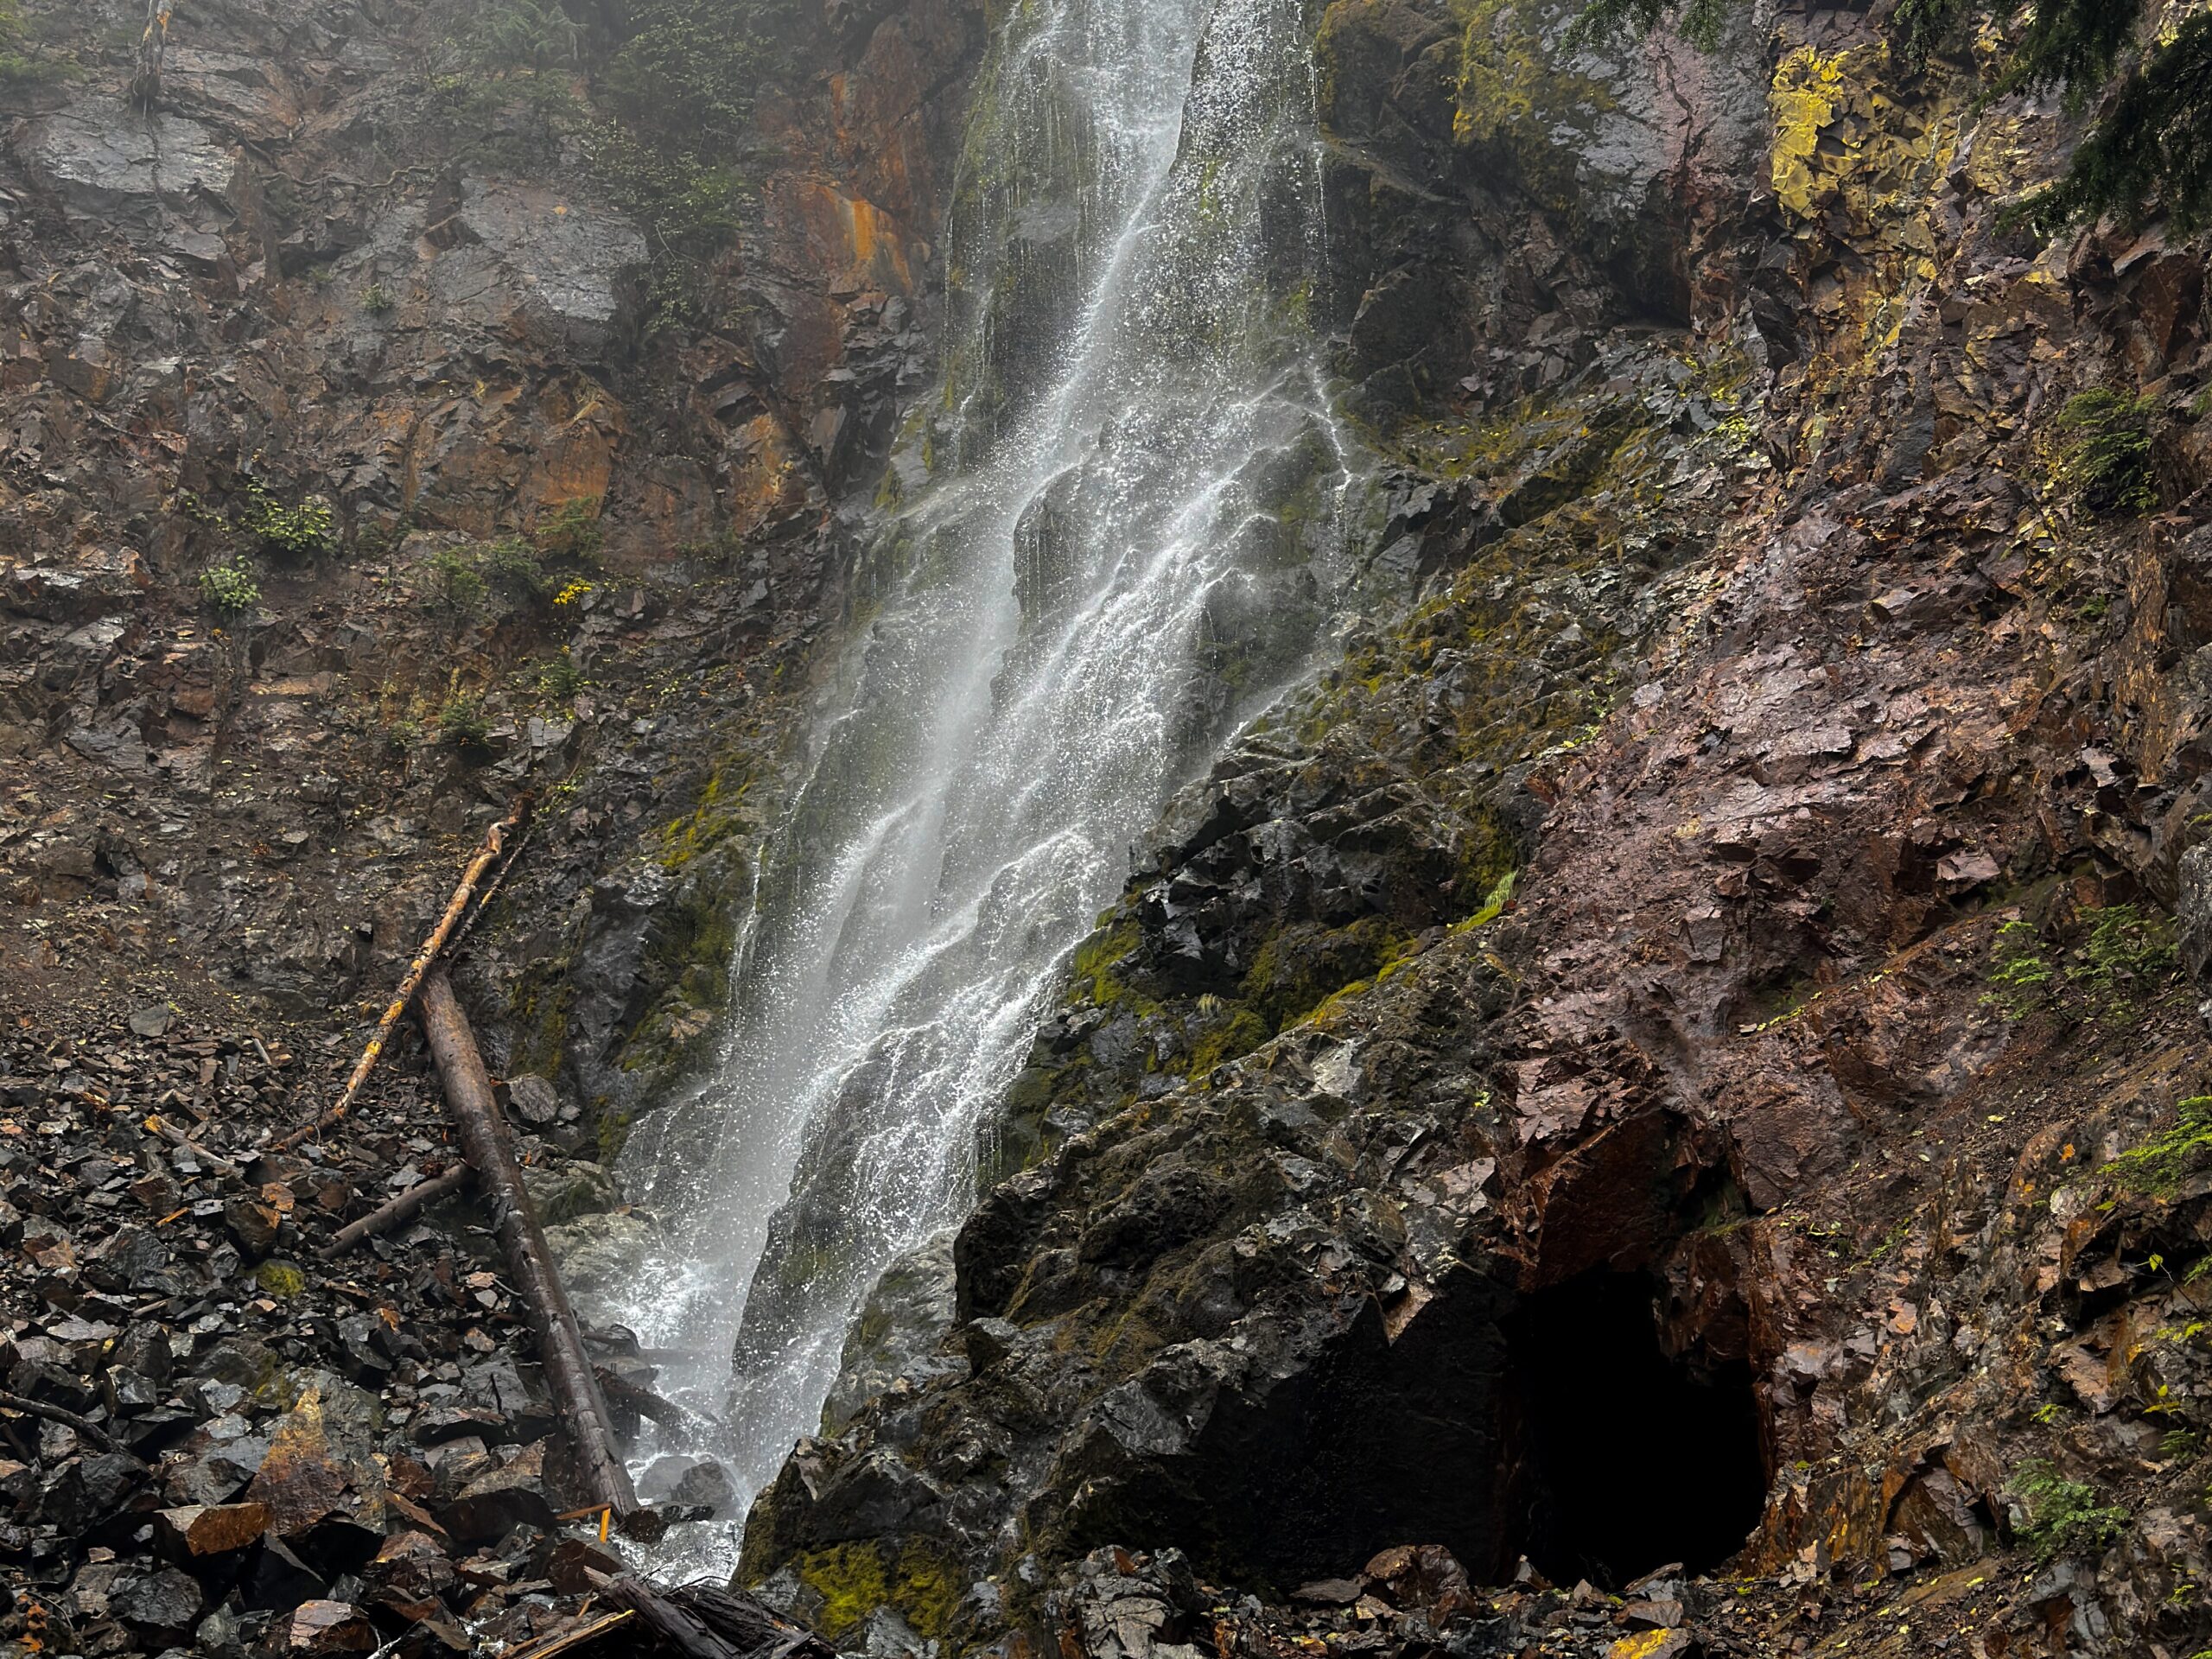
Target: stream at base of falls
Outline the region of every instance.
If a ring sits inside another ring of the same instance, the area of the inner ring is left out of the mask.
[[[677,1530],[654,1564],[677,1576],[728,1573],[745,1505],[801,1436],[819,1431],[855,1313],[888,1264],[944,1236],[970,1201],[995,1102],[1019,1067],[1070,952],[1120,890],[1165,801],[1307,663],[1325,632],[1368,463],[1336,421],[1304,311],[1325,265],[1309,19],[1292,0],[1031,0],[1013,10],[982,71],[950,221],[945,386],[899,435],[875,530],[855,579],[856,622],[810,736],[804,782],[765,850],[740,938],[727,1046],[693,1091],[641,1119],[621,1159],[631,1195],[661,1223],[657,1246],[627,1294],[589,1312],[625,1324],[665,1360],[656,1389],[715,1421],[714,1433],[646,1446],[638,1465],[650,1497],[654,1452],[673,1447],[723,1462],[739,1501],[727,1522]]]

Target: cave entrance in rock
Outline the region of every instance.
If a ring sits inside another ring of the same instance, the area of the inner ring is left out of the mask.
[[[1520,1462],[1516,1487],[1526,1507],[1522,1550],[1546,1577],[1563,1584],[1584,1578],[1614,1590],[1658,1567],[1680,1561],[1693,1573],[1712,1570],[1743,1547],[1763,1512],[1766,1484],[1752,1376],[1743,1361],[1703,1365],[1664,1352],[1654,1310],[1654,1283],[1646,1274],[1592,1272],[1526,1297],[1504,1329]]]

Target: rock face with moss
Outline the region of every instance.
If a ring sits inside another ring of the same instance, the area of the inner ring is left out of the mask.
[[[944,1253],[915,1257],[855,1328],[836,1411],[755,1503],[740,1579],[791,1608],[853,1628],[852,1586],[880,1584],[877,1628],[1014,1653],[1285,1652],[1287,1643],[1624,1654],[1776,1651],[1800,1633],[1868,1652],[1921,1653],[1936,1633],[1996,1651],[2195,1651],[2208,1634],[2192,1587],[2211,1567],[2196,1455],[2212,1361],[2197,1332],[2207,1211],[2200,1029],[2168,909],[2178,904],[2192,967],[2202,957],[2205,690],[2196,580],[2202,253],[2131,233],[2042,245],[2001,212],[2063,160],[2065,117],[2018,96],[1980,103],[1974,59],[1907,67],[1863,21],[1789,12],[1707,60],[1663,41],[1624,60],[1567,48],[1543,9],[1338,3],[1316,23],[1338,288],[1322,300],[1391,488],[1340,657],[1269,711],[1171,809],[1124,895],[1071,959],[1066,992],[976,1155],[995,1180]],[[894,1578],[918,1551],[962,1581],[950,1609]],[[1548,1595],[1543,1578],[1635,1591],[1630,1604]]]

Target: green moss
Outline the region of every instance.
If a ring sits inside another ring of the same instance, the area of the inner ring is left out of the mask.
[[[798,1576],[823,1599],[823,1608],[815,1622],[821,1636],[834,1641],[857,1626],[880,1607],[891,1606],[925,1639],[941,1642],[948,1633],[963,1582],[955,1566],[942,1550],[923,1540],[910,1540],[893,1554],[887,1544],[857,1541],[799,1554],[791,1563]]]
[[[1159,1003],[1138,992],[1115,971],[1135,956],[1141,942],[1141,929],[1133,918],[1108,927],[1102,917],[1102,928],[1077,949],[1071,969],[1074,984],[1095,1006],[1129,1012],[1142,1015],[1159,1012]]]
[[[1242,986],[1242,995],[1274,1033],[1294,1024],[1345,988],[1370,979],[1413,941],[1381,916],[1370,916],[1337,929],[1300,925],[1282,930],[1261,948]]]
[[[2197,1096],[2183,1100],[2177,1105],[2175,1125],[2152,1139],[2116,1156],[2105,1166],[2103,1172],[2122,1191],[2161,1197],[2171,1196],[2185,1179],[2212,1166],[2212,1096]]]
[[[1239,1058],[1260,1046],[1274,1034],[1264,1018],[1249,1007],[1236,1003],[1227,1019],[1200,1036],[1192,1050],[1187,1071],[1194,1077],[1203,1077],[1219,1065]]]
[[[256,1281],[266,1295],[279,1300],[288,1300],[301,1294],[306,1287],[306,1276],[300,1268],[271,1259],[261,1262],[256,1269]]]
[[[600,1115],[595,1137],[601,1165],[612,1165],[619,1156],[626,1141],[632,1122],[632,1115],[626,1111],[604,1111]]]
[[[694,811],[664,826],[659,834],[659,863],[672,873],[680,872],[702,855],[719,850],[734,838],[751,835],[758,827],[751,814],[741,810],[753,780],[749,761],[731,761],[715,770],[702,790]]]
[[[1540,0],[1460,0],[1453,10],[1461,27],[1454,95],[1453,132],[1457,143],[1489,148],[1510,162],[1530,194],[1556,213],[1573,214],[1577,206],[1580,158],[1593,119],[1614,108],[1616,101],[1604,82],[1573,71],[1572,58],[1564,59],[1546,47],[1553,20]]]

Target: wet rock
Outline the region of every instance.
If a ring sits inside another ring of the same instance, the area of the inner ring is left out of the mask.
[[[302,1603],[275,1624],[261,1651],[288,1659],[331,1659],[334,1656],[372,1653],[379,1644],[374,1626],[360,1610],[349,1603],[326,1599],[310,1599]]]
[[[684,1471],[674,1483],[667,1500],[677,1508],[705,1510],[715,1515],[728,1514],[735,1503],[735,1490],[728,1472],[717,1460],[702,1460]]]
[[[229,188],[237,167],[234,156],[207,127],[181,117],[162,112],[141,113],[122,99],[90,96],[74,99],[67,109],[34,123],[20,149],[35,178],[61,196],[73,211],[144,230],[155,226],[160,203],[188,207],[201,193],[219,200]]]
[[[523,315],[552,342],[589,353],[606,345],[621,303],[619,285],[626,273],[644,263],[647,251],[643,236],[627,219],[582,200],[569,198],[540,185],[470,176],[461,181],[460,199],[448,217],[425,232],[432,240],[459,237],[480,243],[496,255],[523,287]]]
[[[269,1528],[273,1516],[266,1504],[258,1502],[231,1504],[198,1505],[161,1510],[155,1517],[156,1544],[172,1560],[186,1565],[248,1548]]]
[[[189,1574],[169,1567],[153,1573],[124,1579],[108,1595],[109,1611],[131,1627],[141,1637],[151,1642],[177,1642],[188,1638],[199,1619],[203,1604],[201,1587]]]

